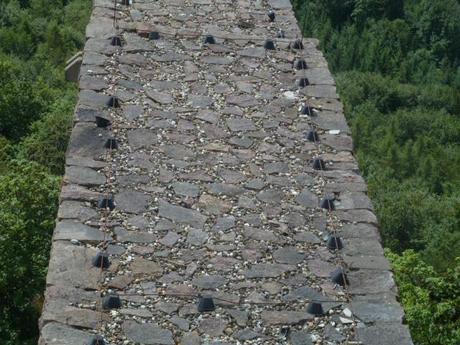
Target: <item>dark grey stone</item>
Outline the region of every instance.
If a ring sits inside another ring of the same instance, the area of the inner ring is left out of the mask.
[[[267,326],[278,325],[292,325],[300,323],[314,318],[314,316],[305,312],[297,311],[282,310],[276,311],[268,311],[266,310],[261,312],[261,318]]]
[[[318,244],[322,242],[321,241],[314,233],[305,231],[303,231],[295,234],[294,239],[297,241],[301,242],[305,242],[314,244]]]
[[[232,118],[227,120],[227,124],[230,130],[234,132],[238,132],[240,131],[244,132],[249,131],[253,131],[257,129],[257,128],[251,120],[243,118]]]
[[[61,323],[52,322],[45,325],[41,331],[41,336],[39,342],[40,345],[80,345],[83,343],[88,343],[92,337],[91,333],[76,329],[69,326]]]
[[[235,217],[233,216],[225,216],[217,219],[215,224],[213,228],[213,231],[224,231],[224,232],[234,227],[235,225]]]
[[[244,328],[246,329],[236,331],[233,335],[235,338],[242,341],[251,340],[258,338],[261,336],[260,334],[256,332],[249,328]]]
[[[287,272],[294,270],[296,266],[281,264],[254,264],[245,273],[246,278],[274,278],[279,276]]]
[[[332,341],[340,343],[344,341],[346,339],[341,332],[340,332],[333,326],[329,324],[324,328],[324,337],[329,340]]]
[[[104,233],[98,229],[81,223],[69,220],[64,220],[58,223],[57,223],[54,235],[54,240],[68,240],[75,239],[79,241],[93,243],[97,243],[104,240],[105,238],[109,239],[111,237],[109,235]]]
[[[215,289],[220,287],[226,283],[226,280],[224,276],[218,275],[203,275],[205,276],[196,277],[192,280],[192,284],[202,289]]]
[[[238,195],[244,192],[244,189],[236,185],[223,183],[212,183],[207,186],[209,192],[213,194],[219,195],[234,196]]]
[[[106,177],[102,174],[99,173],[93,169],[84,167],[74,166],[67,166],[65,173],[64,180],[73,183],[88,186],[96,186],[103,185],[106,181]]]
[[[278,204],[282,201],[284,197],[284,193],[280,190],[272,189],[267,189],[262,191],[257,194],[257,199],[258,199],[263,202],[265,202],[271,204]]]
[[[149,98],[158,103],[163,105],[167,105],[173,103],[174,99],[171,95],[170,93],[164,93],[153,90],[146,90],[146,93]]]
[[[385,322],[398,322],[402,323],[404,315],[404,312],[400,305],[395,303],[376,303],[372,301],[353,301],[351,305],[351,309],[353,313],[357,318],[366,323]]]
[[[108,131],[97,127],[93,124],[87,124],[79,123],[74,126],[71,135],[68,150],[68,157],[81,157],[94,158],[99,156],[106,152],[104,145],[109,136]]]
[[[350,282],[349,291],[353,294],[361,294],[376,293],[392,291],[395,287],[395,283],[393,279],[392,273],[388,271],[372,270],[363,269],[365,270],[352,271],[348,274],[348,278]]]
[[[162,148],[163,152],[168,156],[174,159],[181,160],[186,160],[194,158],[196,154],[193,150],[185,146],[181,145],[164,145]]]
[[[193,108],[206,108],[214,104],[214,100],[211,97],[199,95],[189,95],[188,100]]]
[[[306,331],[300,330],[302,331],[294,330],[290,333],[289,339],[291,343],[291,345],[313,345],[310,334]]]
[[[193,197],[197,197],[199,194],[200,190],[198,186],[197,185],[185,182],[177,182],[171,185],[175,193],[180,195]]]
[[[107,107],[108,101],[110,100],[110,96],[90,90],[81,90],[79,94],[79,104],[95,108],[102,108]]]
[[[200,345],[201,343],[201,338],[196,332],[192,332],[190,333],[185,333],[181,339],[181,344],[184,345]]]
[[[264,188],[265,186],[264,182],[260,179],[252,179],[245,184],[245,188],[258,191]]]
[[[198,327],[199,331],[208,335],[212,337],[218,337],[224,334],[224,330],[226,329],[228,322],[218,317],[210,317],[212,318],[203,319],[200,323]]]
[[[234,105],[242,107],[252,107],[258,105],[258,101],[253,97],[248,95],[241,95],[239,96],[228,96],[226,100],[228,105]]]
[[[238,51],[238,55],[245,57],[256,58],[260,58],[260,59],[264,58],[266,53],[264,48],[260,47],[249,47],[242,50]]]
[[[128,142],[130,146],[133,150],[138,150],[141,148],[149,148],[154,144],[158,143],[157,135],[154,130],[144,129],[134,129],[128,131],[127,134]]]
[[[305,254],[300,252],[296,247],[282,247],[284,248],[277,249],[273,254],[274,259],[279,263],[291,264],[294,265],[299,263],[303,261],[305,257]]]
[[[273,163],[269,163],[265,164],[264,168],[264,172],[267,174],[273,174],[284,173],[288,173],[289,171],[289,167],[287,163],[281,162],[271,162]]]
[[[379,323],[379,324],[368,326],[369,327],[362,325],[357,327],[357,334],[360,341],[367,345],[386,345],[390,344],[407,345],[413,345],[409,331],[407,326],[403,325],[399,323]]]
[[[150,196],[138,191],[130,190],[126,190],[119,193],[115,196],[115,201],[117,209],[121,210],[128,213],[140,213],[146,211],[150,198]]]
[[[96,249],[73,245],[68,242],[56,241],[53,244],[50,257],[50,261],[47,278],[47,284],[62,287],[75,287],[85,289],[97,290],[99,288],[100,270],[93,267],[92,260],[96,253]]]
[[[288,294],[283,296],[282,299],[286,301],[296,301],[300,299],[315,300],[324,300],[327,298],[324,296],[318,291],[309,287],[305,286],[302,287],[296,288],[291,290]]]
[[[175,343],[173,337],[172,332],[166,329],[162,328],[156,324],[146,323],[144,324],[138,323],[135,321],[128,320],[123,322],[122,329],[127,338],[134,342],[149,345],[174,345]]]
[[[246,326],[247,323],[249,318],[249,315],[247,311],[240,310],[236,309],[228,309],[227,311],[233,319],[234,319],[238,326]]]
[[[197,211],[173,205],[163,200],[159,200],[159,215],[166,218],[179,223],[189,224],[190,225],[197,228],[202,228],[208,218]]]
[[[122,106],[123,111],[122,113],[125,118],[130,121],[132,121],[136,119],[144,113],[144,110],[142,106],[136,105],[128,104]]]
[[[121,242],[140,243],[151,243],[155,241],[156,237],[155,235],[147,232],[135,231],[128,231],[121,227],[115,227],[114,230],[114,234],[116,235],[117,241]]]
[[[83,203],[75,201],[63,201],[60,205],[58,212],[58,219],[77,219],[83,222],[85,222],[91,219],[98,217],[98,213],[92,208],[88,207]]]
[[[296,198],[297,203],[307,208],[314,208],[318,207],[319,204],[318,197],[308,189],[306,188],[302,190],[302,191]]]
[[[190,245],[199,246],[203,245],[208,239],[208,234],[205,232],[201,230],[197,229],[190,229],[187,236],[187,241]]]

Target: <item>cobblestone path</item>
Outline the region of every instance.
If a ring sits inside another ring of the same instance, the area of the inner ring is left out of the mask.
[[[113,31],[113,1],[97,0],[88,29],[80,83],[81,90],[68,154],[66,172],[48,276],[40,344],[98,344],[96,334],[103,337],[99,344],[180,344],[184,345],[267,344],[412,344],[407,329],[402,324],[403,312],[396,299],[396,291],[389,266],[383,255],[372,207],[352,153],[352,142],[332,76],[315,40],[302,38],[289,1],[173,0],[137,0],[130,6],[117,5],[117,31]],[[209,302],[211,296],[215,309],[200,311],[197,304]],[[320,303],[325,315],[314,315],[312,302]],[[102,303],[116,304],[120,296],[120,308],[105,310]],[[113,45],[113,35],[120,34],[122,46]],[[95,254],[108,254],[109,267],[104,257]],[[343,267],[345,276],[336,272]]]

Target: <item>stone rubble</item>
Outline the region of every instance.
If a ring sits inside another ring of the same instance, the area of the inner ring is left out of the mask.
[[[116,4],[117,30],[113,29],[114,1],[95,0],[81,68],[80,95],[67,156],[67,165],[47,281],[46,301],[40,323],[41,330],[40,345],[88,345],[92,335],[99,334],[112,345],[157,344],[207,345],[252,344],[334,345],[339,344],[411,344],[389,265],[383,255],[372,205],[366,194],[367,188],[351,152],[352,142],[333,79],[314,39],[303,39],[304,50],[293,49],[290,43],[301,36],[289,0],[134,0],[131,6]],[[347,265],[350,288],[345,289],[330,280],[332,270]],[[110,292],[120,294],[121,309],[102,310],[100,298]],[[107,251],[111,265],[104,272],[90,263],[98,251]],[[197,312],[198,296],[212,296],[217,310],[206,313]],[[332,232],[343,238],[344,248],[340,251],[328,251],[325,238]],[[113,196],[116,208],[110,213],[96,206],[100,196]],[[310,301],[322,302],[325,316],[314,316],[306,311]],[[335,210],[330,213],[318,205],[325,195],[334,196]],[[311,160],[320,155],[328,166],[324,172],[312,169]],[[95,127],[95,115],[111,120],[109,129]],[[312,128],[318,130],[320,145],[308,141],[305,135]],[[292,63],[298,58],[305,59],[308,70],[295,70]],[[103,149],[107,138],[116,138],[118,150]],[[316,110],[309,116],[298,112],[304,102]],[[121,33],[122,47],[111,46],[111,36]],[[112,94],[120,100],[120,108],[106,107]],[[273,39],[277,50],[264,50],[265,39]],[[214,35],[216,44],[203,44],[205,35]],[[297,80],[308,77],[309,85],[299,89]],[[145,38],[152,31],[159,33],[158,41]],[[272,23],[266,15],[271,8],[277,16]],[[277,38],[278,30],[283,30],[286,38]]]

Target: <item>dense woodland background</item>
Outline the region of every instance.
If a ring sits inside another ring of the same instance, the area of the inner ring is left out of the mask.
[[[57,210],[60,181],[64,166],[64,155],[67,144],[77,92],[76,85],[64,81],[64,63],[84,44],[84,33],[91,7],[91,0],[0,0],[0,345],[37,345],[37,325],[49,256],[50,242]]]
[[[293,0],[297,15],[306,36],[317,37],[335,75],[353,135],[360,166],[369,184],[370,194],[374,202],[388,256],[392,261],[411,331],[416,345],[458,345],[460,341],[460,50],[460,4],[457,0]],[[75,85],[64,82],[63,64],[84,42],[84,29],[89,17],[91,0],[0,0],[0,344],[37,344],[37,319],[39,315],[59,190],[60,178],[63,172],[64,158],[77,91]]]
[[[369,185],[370,195],[375,205],[383,240],[394,269],[407,319],[415,343],[427,345],[460,345],[460,2],[456,0],[293,0],[293,4],[304,35],[320,39],[322,49],[336,78],[348,122],[352,129],[356,155],[363,173]]]

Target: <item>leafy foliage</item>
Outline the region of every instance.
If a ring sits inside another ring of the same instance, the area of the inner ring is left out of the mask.
[[[39,163],[48,167],[53,174],[61,175],[64,173],[65,155],[72,123],[72,117],[68,115],[71,113],[75,99],[74,95],[68,95],[70,96],[56,103],[51,111],[39,120],[32,124],[31,129],[31,134],[24,139],[21,144],[19,156]]]
[[[451,269],[444,274],[440,274],[427,264],[412,250],[408,250],[401,257],[387,251],[387,255],[390,259],[394,269],[396,279],[401,292],[400,295],[402,302],[405,306],[406,317],[411,327],[414,343],[434,345],[438,344],[455,345],[460,343],[460,260],[456,261]]]
[[[0,4],[0,343],[5,345],[20,344],[31,345],[37,343],[38,332],[37,328],[41,296],[44,290],[50,243],[57,207],[60,176],[64,169],[64,159],[77,91],[74,85],[65,82],[63,69],[65,61],[84,44],[84,32],[91,6],[91,0],[2,0]]]
[[[339,92],[344,103],[346,116],[352,129],[356,154],[362,171],[369,184],[369,193],[375,205],[385,246],[391,249],[404,306],[409,315],[408,322],[417,345],[459,344],[458,334],[453,331],[458,325],[458,285],[452,284],[451,275],[457,277],[460,253],[460,43],[460,3],[455,0],[438,1],[424,0],[294,0],[293,4],[305,35],[319,38],[330,66],[335,73]],[[444,294],[453,298],[445,306],[441,299],[432,298],[436,287],[438,295]],[[426,285],[435,278],[439,285]],[[421,271],[426,274],[426,280],[422,280]],[[457,307],[457,313],[453,313],[453,307]]]
[[[36,333],[38,311],[34,307],[34,300],[43,290],[52,233],[54,226],[54,219],[57,209],[59,178],[50,175],[46,169],[35,163],[23,161],[19,161],[11,163],[8,173],[0,177],[0,310],[12,326],[6,328],[14,327],[22,337],[33,337]]]

